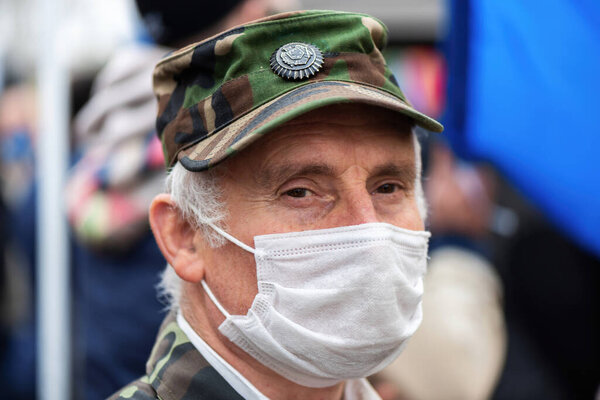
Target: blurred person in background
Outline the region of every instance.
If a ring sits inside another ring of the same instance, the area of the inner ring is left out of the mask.
[[[6,348],[1,361],[0,376],[5,398],[14,400],[34,398],[36,393],[36,358],[37,339],[36,280],[37,270],[36,265],[37,219],[36,215],[37,181],[35,173],[35,157],[37,137],[37,113],[38,99],[35,87],[26,81],[11,82],[0,97],[0,171],[1,193],[6,212],[3,224],[5,236],[3,258],[5,262],[5,287],[2,291],[3,305],[3,322],[7,328]],[[72,116],[89,96],[90,79],[84,75],[75,78],[71,85]]]
[[[3,184],[2,192],[8,207],[13,210],[20,205],[32,188],[34,173],[34,145],[36,140],[37,124],[37,100],[36,91],[33,85],[26,82],[16,81],[18,82],[9,83],[0,96],[0,151],[0,166],[2,170]]]
[[[600,224],[600,166],[596,152],[600,144],[596,119],[600,86],[600,4],[592,1],[573,2],[560,0],[543,3],[512,1],[449,1],[451,15],[448,42],[449,79],[448,110],[444,119],[450,144],[458,156],[471,162],[484,161],[496,168],[501,178],[496,185],[497,201],[510,213],[513,227],[507,237],[496,236],[491,254],[505,289],[505,311],[509,338],[506,363],[493,399],[593,399],[600,383],[600,238],[597,231]],[[503,225],[508,214],[494,216],[495,223]]]
[[[34,311],[35,299],[34,293],[35,283],[35,207],[29,201],[34,190],[34,147],[37,129],[37,99],[35,90],[32,85],[24,81],[10,79],[4,90],[0,95],[0,201],[2,205],[2,236],[1,253],[2,275],[0,328],[4,337],[3,346],[0,352],[0,384],[3,389],[3,398],[14,400],[26,400],[35,398],[36,344],[36,316]]]
[[[265,16],[275,8],[289,5],[289,1],[275,5],[271,0],[228,0],[216,2],[210,6],[181,0],[175,1],[138,0],[137,5],[149,34],[151,43],[141,43],[120,49],[97,76],[93,85],[91,98],[74,120],[75,143],[79,157],[71,172],[66,192],[69,218],[75,240],[73,255],[77,312],[76,325],[76,370],[77,396],[88,400],[104,398],[121,386],[143,374],[146,357],[150,350],[165,308],[156,298],[156,285],[165,262],[148,227],[148,209],[152,198],[164,188],[164,176],[162,146],[155,133],[156,102],[152,92],[151,73],[154,64],[173,47],[179,47],[231,26]]]

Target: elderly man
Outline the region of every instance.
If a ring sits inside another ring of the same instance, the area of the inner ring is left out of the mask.
[[[167,193],[156,196],[150,210],[150,222],[159,247],[169,264],[163,276],[164,288],[171,299],[173,311],[164,322],[147,365],[147,375],[115,394],[113,398],[210,399],[379,399],[364,378],[384,368],[397,357],[421,321],[422,277],[426,268],[428,232],[423,231],[425,208],[421,190],[419,146],[412,129],[415,124],[439,133],[442,125],[411,108],[381,56],[387,33],[382,23],[366,15],[323,11],[312,11],[277,15],[236,28],[176,52],[161,61],[155,69],[154,86],[159,104],[157,126],[168,166]]]

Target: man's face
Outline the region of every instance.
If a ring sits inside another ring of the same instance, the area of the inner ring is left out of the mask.
[[[423,230],[423,222],[419,214],[415,197],[415,152],[408,122],[389,112],[375,108],[355,105],[331,106],[310,113],[284,125],[222,164],[221,181],[227,213],[224,228],[233,236],[253,247],[253,237],[258,235],[329,228],[375,222],[384,222],[412,230]],[[257,292],[256,273],[254,255],[228,242],[223,247],[209,250],[205,279],[225,308],[232,314],[246,314]],[[211,305],[207,305],[217,327],[224,317]]]

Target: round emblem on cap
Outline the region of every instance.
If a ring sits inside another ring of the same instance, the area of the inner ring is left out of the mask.
[[[317,73],[321,68],[323,64],[323,57],[321,51],[314,45],[298,42],[293,42],[281,46],[277,51],[273,53],[270,59],[270,65],[273,71],[278,75],[284,78],[292,80],[309,78]]]

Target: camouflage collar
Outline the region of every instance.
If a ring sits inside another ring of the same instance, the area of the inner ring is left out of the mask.
[[[176,313],[172,312],[165,319],[160,329],[150,357],[146,365],[146,380],[154,389],[159,398],[165,400],[203,399],[222,400],[244,400],[199,353],[176,322]]]
[[[109,400],[148,400],[152,399],[167,400],[200,400],[204,399],[217,400],[245,400],[202,356],[179,326],[176,320],[176,313],[172,312],[167,316],[160,329],[153,349],[146,366],[147,375],[132,383],[115,393]],[[365,378],[346,381],[344,396],[345,400],[382,400]]]

